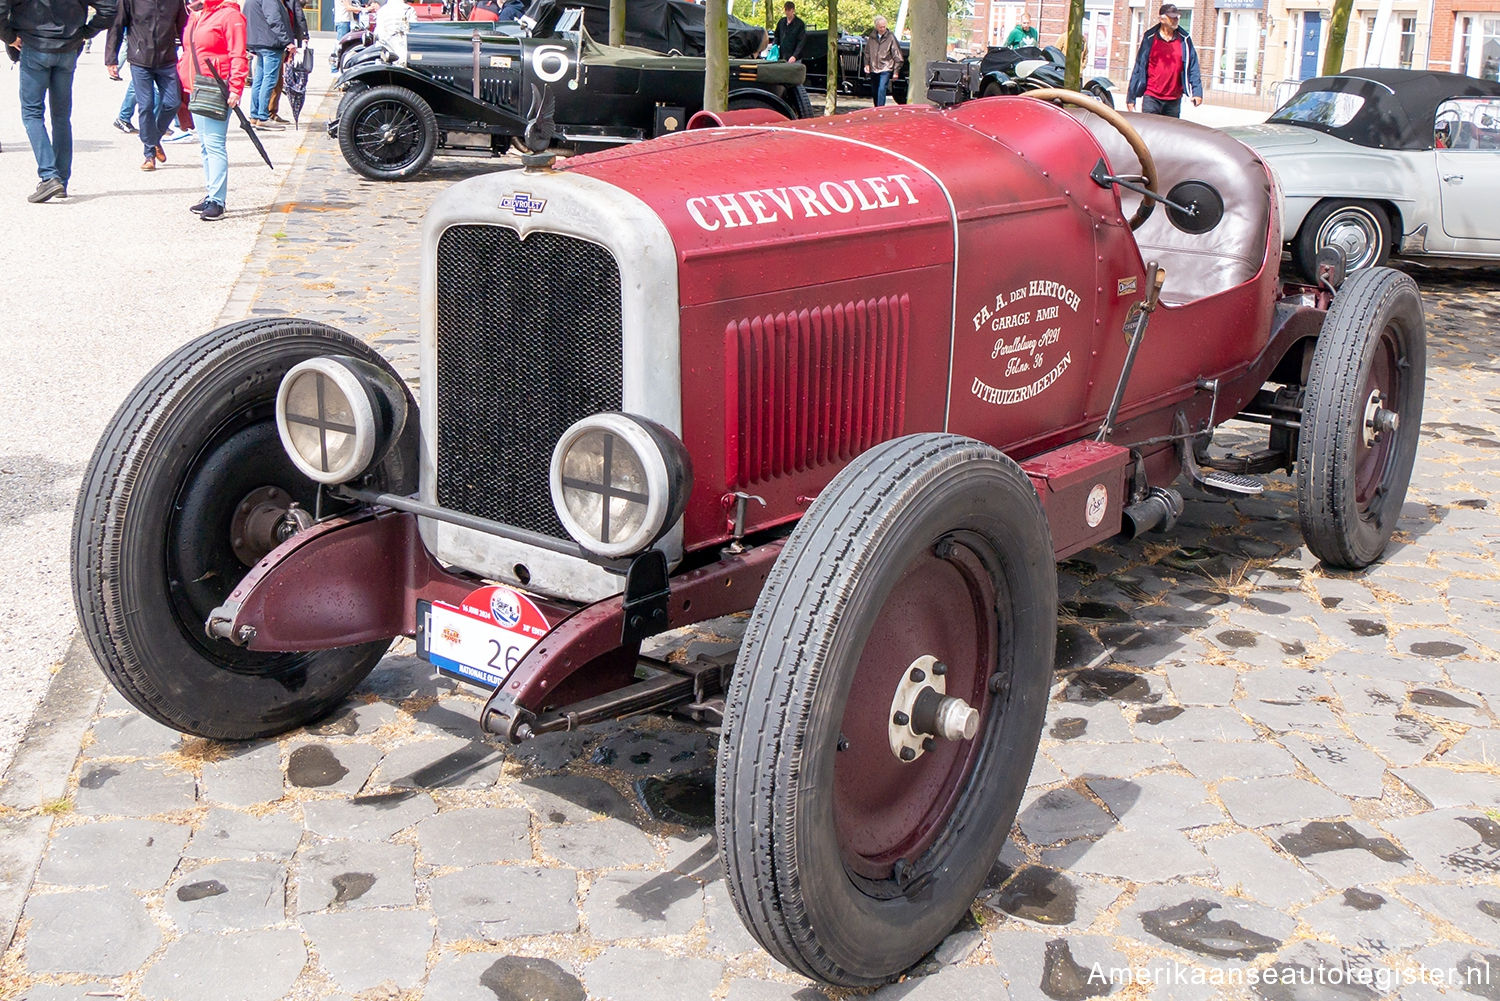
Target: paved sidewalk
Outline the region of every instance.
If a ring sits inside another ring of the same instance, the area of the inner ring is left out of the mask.
[[[186,210],[202,197],[204,177],[196,141],[164,143],[168,162],[150,173],[139,170],[144,155],[139,140],[112,128],[126,85],[106,78],[103,37],[79,61],[74,90],[75,163],[69,199],[34,205],[25,201],[38,181],[18,110],[18,73],[0,57],[0,275],[4,275],[4,321],[0,331],[7,364],[0,368],[0,394],[8,408],[0,429],[0,648],[0,775],[9,767],[10,757],[66,649],[75,625],[69,581],[72,512],[82,471],[115,407],[150,367],[180,344],[212,327],[239,276],[305,133],[269,133],[263,138],[278,169],[267,169],[238,128],[229,139],[230,187],[228,211],[222,220],[206,225]],[[326,65],[314,73],[309,112],[329,80]]]
[[[1496,565],[1500,391],[1500,280],[1480,273],[1422,276],[1431,334],[1424,442],[1401,530],[1384,563],[1360,575],[1323,570],[1301,548],[1289,484],[1274,479],[1265,497],[1233,503],[1194,497],[1175,535],[1098,548],[1064,563],[1058,669],[1043,744],[1017,828],[973,914],[909,980],[875,993],[881,999],[1245,998],[1247,971],[1289,971],[1297,982],[1259,986],[1267,999],[1500,996],[1500,569]],[[743,931],[729,904],[709,831],[714,738],[656,717],[502,748],[477,739],[478,696],[440,680],[402,642],[333,719],[275,740],[233,746],[184,737],[148,722],[112,693],[94,708],[87,655],[70,658],[60,679],[78,690],[49,704],[0,794],[8,847],[27,842],[41,849],[37,872],[0,860],[0,882],[26,898],[17,935],[0,961],[0,996],[59,1001],[104,995],[180,1001],[363,998],[813,999],[825,994],[772,963]],[[293,313],[338,323],[379,345],[412,374],[421,208],[450,180],[501,163],[452,161],[418,184],[384,185],[356,179],[330,144],[313,136],[223,316]],[[742,619],[713,622],[681,645],[683,657],[732,657]]]

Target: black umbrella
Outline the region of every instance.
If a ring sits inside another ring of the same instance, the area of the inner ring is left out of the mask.
[[[237,104],[232,109],[242,129],[250,139],[255,148],[268,167],[274,170],[274,165],[250,122]],[[214,78],[228,95],[228,86],[214,64],[210,61],[207,65]]]
[[[309,46],[299,46],[286,68],[284,73],[283,90],[289,100],[294,118],[294,127],[300,126],[300,112],[304,105],[307,88],[313,65],[313,52]]]

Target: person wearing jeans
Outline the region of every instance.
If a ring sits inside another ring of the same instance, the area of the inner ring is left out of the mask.
[[[225,83],[229,112],[223,120],[197,111],[193,115],[202,154],[205,177],[205,197],[190,208],[206,222],[222,218],[227,202],[228,180],[227,135],[232,109],[240,103],[248,73],[246,50],[246,20],[233,0],[205,0],[202,10],[194,13],[184,34],[184,52],[177,69],[184,88],[190,88],[197,75],[212,77],[215,69]]]
[[[39,183],[27,200],[37,204],[58,197],[66,197],[72,169],[73,149],[71,124],[72,86],[77,60],[85,40],[108,27],[115,17],[115,0],[0,0],[0,41],[19,54],[21,111],[23,123],[37,164]],[[49,134],[47,119],[49,112],[51,129]],[[95,14],[87,15],[91,6]]]
[[[253,125],[259,128],[268,127],[269,107],[272,92],[280,78],[283,58],[288,49],[295,42],[287,10],[279,0],[245,0],[243,7],[248,48],[254,60],[250,118]]]
[[[138,104],[138,129],[144,152],[143,171],[155,171],[157,164],[167,161],[160,141],[177,112],[180,96],[176,67],[178,48],[187,19],[187,12],[181,0],[120,0],[117,16],[109,34],[105,56],[106,66],[113,76],[118,74],[119,54],[122,38],[128,34],[128,53],[132,81]]]
[[[874,21],[874,29],[865,41],[865,72],[874,75],[874,107],[885,106],[890,83],[895,73],[901,67],[904,57],[895,34],[889,31],[887,19],[878,15]]]

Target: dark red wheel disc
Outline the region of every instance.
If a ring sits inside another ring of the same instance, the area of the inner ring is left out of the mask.
[[[834,776],[834,814],[841,851],[848,870],[869,880],[890,879],[898,859],[913,863],[940,837],[962,794],[984,738],[989,696],[986,684],[996,662],[998,638],[995,587],[975,552],[959,542],[943,547],[945,559],[929,550],[905,570],[884,604],[863,650],[844,710]],[[891,750],[888,737],[893,695],[914,661],[927,655],[946,664],[946,693],[963,699],[982,714],[979,735],[968,741],[936,740],[934,748],[911,762],[901,761]]]

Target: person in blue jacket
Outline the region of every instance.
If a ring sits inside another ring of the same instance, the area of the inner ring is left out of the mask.
[[[1129,84],[1126,105],[1128,110],[1135,111],[1137,101],[1143,99],[1142,109],[1145,113],[1180,117],[1183,97],[1189,97],[1195,106],[1202,104],[1203,88],[1196,51],[1190,36],[1179,27],[1179,11],[1175,3],[1163,3],[1159,10],[1159,24],[1152,27],[1140,43]]]

